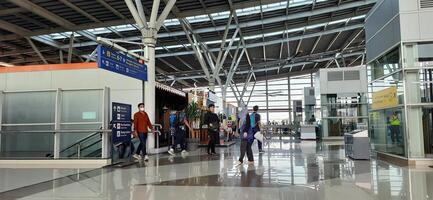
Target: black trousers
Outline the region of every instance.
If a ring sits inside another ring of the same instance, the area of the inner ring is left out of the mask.
[[[213,131],[209,131],[209,139],[207,151],[209,153],[216,153],[215,149],[218,138],[218,133]]]
[[[241,154],[238,161],[243,162],[245,155],[246,153],[247,155],[248,161],[253,162],[254,160],[253,154],[252,151],[252,143],[248,142],[248,140],[243,140],[242,139],[240,148]]]
[[[181,148],[181,150],[186,150],[186,142],[185,144],[186,131],[180,128],[179,127],[176,131],[174,138],[175,137],[174,145],[171,147],[175,150],[178,144],[180,144]]]
[[[400,126],[396,125],[391,125],[391,138],[393,143],[400,143],[401,139],[400,132]]]

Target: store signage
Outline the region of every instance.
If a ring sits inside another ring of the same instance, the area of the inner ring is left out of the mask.
[[[147,67],[143,60],[138,59],[129,57],[128,56],[117,51],[111,48],[100,45],[99,44],[97,48],[98,56],[97,54],[98,60],[97,59],[98,67],[104,69],[127,76],[138,79],[143,81],[147,81]]]
[[[209,90],[208,93],[208,100],[214,103],[216,103],[218,101],[218,97],[217,96],[213,91]]]
[[[397,88],[395,87],[389,87],[389,88],[376,92],[373,93],[372,98],[372,109],[374,110],[378,109],[389,108],[394,107],[398,105]]]
[[[114,102],[112,104],[112,143],[115,144],[128,141],[131,139],[132,126],[131,119],[131,105],[127,104],[123,104]]]

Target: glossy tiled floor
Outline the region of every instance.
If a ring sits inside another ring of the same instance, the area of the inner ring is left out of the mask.
[[[0,193],[0,199],[111,199],[128,200],[133,199],[160,200],[171,199],[175,200],[210,199],[262,199],[271,200],[282,199],[305,200],[323,199],[332,200],[407,199],[416,200],[433,199],[433,169],[427,168],[419,168],[415,169],[403,168],[375,160],[367,161],[355,161],[345,158],[342,143],[318,143],[310,141],[299,142],[288,138],[281,140],[272,140],[266,144],[266,153],[261,155],[255,153],[255,164],[235,167],[234,164],[239,154],[239,146],[235,145],[229,148],[219,148],[219,155],[210,157],[204,154],[203,148],[186,156],[173,157],[166,155],[152,156],[148,163],[142,162],[122,168],[107,168],[94,170]],[[256,145],[253,151],[257,152]]]

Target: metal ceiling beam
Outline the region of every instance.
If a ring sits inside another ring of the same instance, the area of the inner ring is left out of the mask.
[[[312,55],[308,55],[302,56],[295,58],[292,60],[283,59],[271,61],[263,62],[255,64],[254,63],[254,67],[261,68],[268,66],[280,66],[288,64],[302,62],[311,61],[315,61],[319,62],[321,61],[317,61],[323,58],[330,57],[335,57],[336,52],[337,53],[341,53],[340,50],[335,50],[331,51],[318,53]],[[199,70],[191,70],[193,71],[171,72],[167,75],[180,76],[182,76],[190,74],[196,74],[203,71]],[[346,54],[354,52],[365,51],[365,45],[361,45],[356,47],[352,47],[348,49],[344,52],[342,53]],[[241,70],[247,70],[247,69],[251,71],[251,67],[247,65],[242,65],[244,66],[240,66]],[[225,72],[225,76],[227,76],[227,72]],[[232,59],[235,60],[237,59]]]
[[[304,18],[313,15],[318,15],[327,13],[337,11],[341,9],[348,9],[355,8],[361,6],[373,4],[376,0],[368,0],[364,1],[360,1],[349,3],[344,4],[339,7],[331,7],[319,9],[315,9],[314,11],[297,13],[286,16],[282,16],[265,19],[262,24],[265,24],[279,22],[301,18]],[[116,20],[100,23],[92,23],[88,24],[78,25],[71,31],[83,30],[92,28],[112,26],[114,25],[131,24],[135,23],[134,20],[123,18],[124,20]],[[36,31],[32,32],[28,35],[24,36],[31,36],[47,34],[68,31],[68,30],[60,28],[53,28],[55,29]],[[196,33],[205,33],[224,30],[226,26],[219,26],[215,27],[194,29]],[[184,35],[183,31],[176,31],[178,32],[166,33],[160,33],[159,38],[167,37],[182,36]],[[256,25],[260,25],[262,22],[260,19],[255,21],[240,23],[240,27],[247,27]],[[20,38],[20,36],[12,35],[7,35],[3,36],[0,36],[0,41],[5,40],[11,40]],[[133,37],[128,40],[138,40],[141,38]],[[231,25],[229,29],[233,29],[237,27],[236,25]],[[84,44],[78,44],[74,47],[81,46],[87,46]],[[98,2],[106,4],[103,0],[97,0]],[[89,43],[88,45],[96,45],[96,43]]]
[[[112,7],[107,3],[103,0],[95,0],[98,2],[113,13],[114,14],[120,18],[122,19],[126,19],[126,17],[122,14]],[[133,23],[133,20],[131,20],[131,23]]]
[[[8,0],[8,1],[29,11],[40,16],[69,30],[74,30],[76,25],[47,10],[47,9],[41,7],[36,4],[31,2],[28,0],[19,0],[21,1]],[[77,32],[85,37],[87,37],[92,40],[96,40],[96,38],[94,35],[87,33],[83,31],[77,31]]]
[[[135,2],[139,16],[139,17],[143,23],[144,28],[148,28],[147,19],[145,13],[144,8],[142,4],[141,0],[135,0]],[[136,18],[135,20],[137,20]]]
[[[44,57],[37,47],[30,38],[26,37],[26,39],[31,46],[32,48],[37,54],[42,61],[46,64],[48,64],[47,60]]]
[[[355,32],[348,38],[352,38],[351,39],[346,41],[343,45],[342,51],[343,49],[343,51],[349,47],[359,36],[364,30],[365,29],[362,29],[357,32]]]
[[[22,34],[23,37],[25,37],[24,35],[32,31],[26,29],[10,23],[2,20],[0,20],[0,28],[18,34]],[[56,41],[52,40],[53,39],[46,38],[39,36],[35,36],[30,38],[37,41],[48,45],[54,47],[58,49],[62,49],[61,47],[62,45]],[[81,55],[82,54],[78,51],[74,51],[74,54],[79,55]]]
[[[181,21],[181,25],[187,37],[189,42],[190,42],[192,49],[193,47],[193,52],[194,52],[205,74],[205,78],[208,80],[210,80],[211,79],[209,71],[205,62],[204,61],[203,55],[201,53],[203,52],[200,50],[200,46],[197,43],[193,41],[187,28],[186,29],[186,25]]]
[[[24,12],[27,10],[22,8],[18,7],[20,8],[9,8],[0,10],[0,16],[5,15],[12,15],[18,13]]]
[[[319,59],[312,61],[307,61],[295,63],[287,64],[284,65],[280,68],[284,69],[285,68],[291,68],[299,66],[303,66],[304,64],[308,65],[309,64],[313,64],[328,61],[332,61],[336,58],[335,57],[334,55],[331,56]],[[254,73],[265,72],[266,70],[270,71],[277,70],[281,66],[271,66],[267,68],[259,68],[255,67],[253,71]],[[176,80],[186,79],[199,78],[205,78],[205,76],[203,75],[192,75],[188,76],[176,77]],[[358,52],[354,52],[346,54],[345,55],[346,58],[350,57],[357,56],[364,54],[364,52],[362,51],[356,51]],[[247,70],[244,70],[238,71],[234,74],[238,75],[247,74],[251,72],[251,69]],[[220,76],[224,76],[226,74],[222,73]],[[290,74],[294,73],[295,72],[291,72]],[[282,74],[283,75],[287,76],[288,75]],[[169,79],[167,80],[171,80],[173,79]]]
[[[263,24],[273,23],[278,22],[283,22],[287,20],[291,20],[296,19],[303,18],[307,17],[311,15],[317,15],[337,11],[339,10],[339,7],[328,7],[330,8],[317,9],[313,11],[297,13],[286,16],[282,16],[265,19],[263,20]],[[225,30],[226,26],[223,25],[215,27],[200,28],[194,29],[194,32],[198,34]],[[158,34],[158,38],[172,37],[179,36],[184,36],[184,31],[173,31],[175,32],[163,33]],[[256,21],[245,22],[239,23],[239,27],[242,28],[253,26],[257,26],[262,24],[262,20],[254,20]],[[355,3],[348,3],[341,6],[343,8],[354,8],[361,5],[370,5],[363,1]],[[84,43],[77,44],[76,47],[81,46],[90,46],[97,44],[93,42],[82,42]],[[136,36],[134,37],[123,38],[126,40],[141,40],[141,37]],[[233,29],[237,28],[237,24],[233,24],[229,26],[229,29]],[[368,0],[370,3],[375,0]],[[2,36],[0,36],[0,41],[2,40]],[[332,20],[334,19],[329,19]],[[135,22],[130,22],[133,23]]]
[[[80,8],[76,6],[68,0],[58,0],[61,2],[72,9],[79,13],[95,22],[102,22],[96,18]]]
[[[3,20],[0,20],[0,29],[1,29],[14,33],[22,35],[27,35],[31,33],[31,31],[16,25]]]
[[[39,21],[32,18],[31,18],[19,13],[17,13],[14,15],[25,20],[39,26],[43,28],[48,29],[51,27],[47,25],[40,22]]]
[[[173,69],[173,70],[178,71],[182,71],[180,70],[176,67],[167,61],[162,58],[157,58],[166,65]]]
[[[75,35],[74,32],[72,32],[69,40],[70,40],[68,52],[68,56],[67,63],[71,63],[72,56],[73,44]]]
[[[2,57],[15,56],[25,54],[32,54],[35,52],[31,49],[25,48],[20,48],[19,50],[3,51],[2,50],[0,54],[0,58]],[[42,52],[53,51],[53,49],[51,48],[39,48],[39,51]]]
[[[164,8],[162,12],[158,18],[156,22],[156,29],[159,30],[161,26],[163,26],[165,20],[168,16],[170,12],[174,6],[176,0],[168,0],[170,1],[166,2],[166,6]],[[154,4],[155,6],[155,1],[158,1],[159,3],[159,0],[154,0]],[[153,8],[152,10],[152,15],[153,13]]]
[[[358,25],[348,25],[350,26],[334,29],[330,29],[325,31],[308,34],[304,34],[306,35],[292,37],[269,41],[256,43],[250,43],[246,44],[245,48],[249,48],[260,47],[264,45],[271,45],[278,44],[282,42],[286,42],[299,40],[307,38],[318,37],[321,35],[326,35],[335,33],[339,33],[350,30],[362,28],[365,25],[361,24],[356,24]],[[187,55],[194,54],[194,52],[190,51],[182,51],[180,52],[174,52],[166,54],[157,54],[156,57],[167,57],[183,55]],[[219,48],[212,48],[208,51],[215,52],[219,51]],[[332,44],[336,41],[335,37],[332,43],[331,41],[331,45]],[[231,47],[231,50],[233,50],[237,47]]]
[[[237,56],[237,59],[233,60],[228,74],[226,80],[224,88],[227,89],[229,82],[230,84],[232,80],[235,73],[244,53],[245,53],[245,49],[242,49],[241,53]]]

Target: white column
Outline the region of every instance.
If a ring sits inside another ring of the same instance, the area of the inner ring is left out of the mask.
[[[147,46],[147,53],[146,57],[148,58],[147,67],[147,73],[148,79],[145,83],[144,92],[144,98],[145,110],[148,115],[151,122],[153,125],[155,122],[156,105],[155,103],[156,99],[155,84],[155,57],[156,31],[151,28],[145,32],[147,32],[147,36],[143,39],[143,43]],[[148,133],[147,146],[148,152],[153,152],[155,148],[155,139],[153,133]]]
[[[406,143],[406,150],[408,158],[424,158],[424,143],[422,121],[422,112],[421,107],[408,106],[408,104],[416,104],[421,103],[421,91],[419,83],[419,70],[415,65],[415,58],[418,53],[415,45],[409,44],[407,45],[403,45],[403,49],[404,61],[403,66],[405,69],[403,76],[404,91],[405,99],[405,118],[406,126],[403,126],[405,134],[404,140]]]

